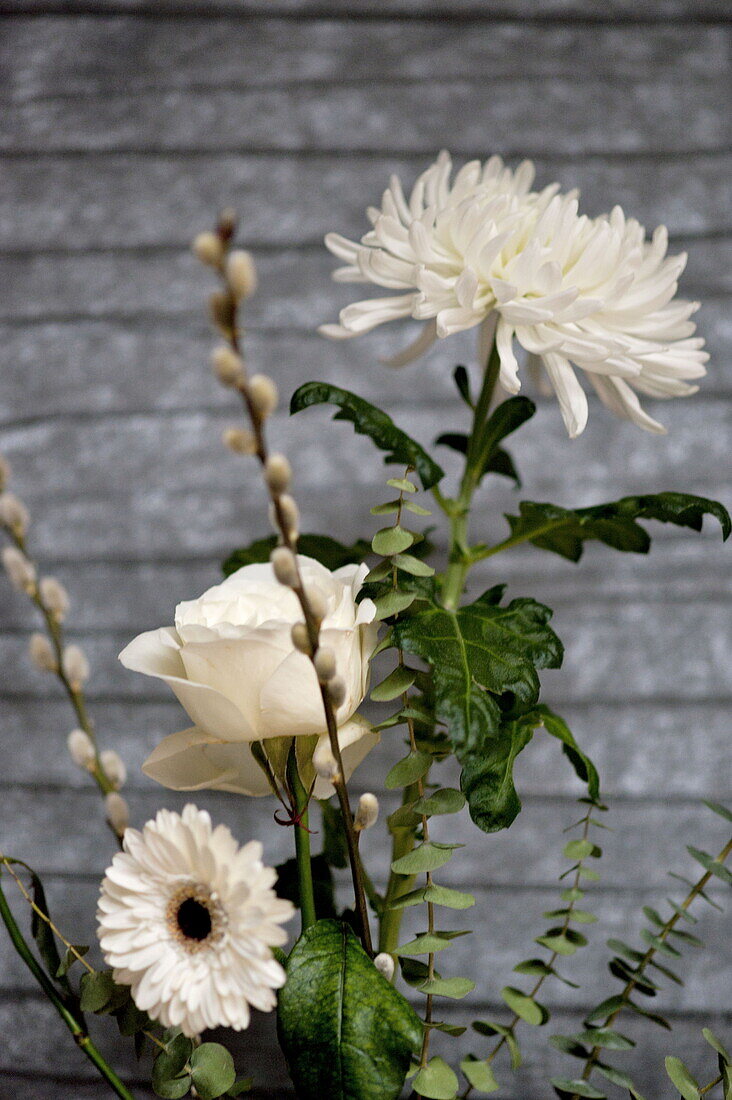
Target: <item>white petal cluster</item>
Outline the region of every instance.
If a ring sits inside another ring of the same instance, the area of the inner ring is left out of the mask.
[[[136,1005],[166,1027],[179,1027],[190,1037],[219,1025],[241,1030],[250,1023],[250,1007],[269,1012],[276,1004],[275,990],[285,983],[285,974],[270,948],[283,945],[288,937],[281,925],[293,916],[293,905],[275,895],[276,872],[262,863],[262,846],[254,840],[240,848],[226,826],[213,827],[209,815],[189,803],[180,815],[163,809],[139,831],[128,828],[124,835],[124,851],[115,856],[103,880],[97,915],[100,945],[118,983],[129,985]]]
[[[322,325],[319,331],[332,338],[349,338],[392,320],[409,317],[429,323],[415,344],[391,363],[399,366],[425,351],[436,338],[481,325],[483,337],[495,335],[501,364],[500,385],[511,394],[521,389],[513,341],[540,360],[557,395],[570,437],[582,433],[588,419],[587,399],[573,368],[583,370],[603,403],[615,413],[650,431],[663,432],[664,428],[641,409],[637,393],[663,398],[688,395],[697,389],[687,381],[704,375],[707,355],[690,319],[699,303],[673,299],[687,256],[667,257],[667,231],[660,226],[647,242],[644,227],[616,206],[610,214],[594,218],[579,214],[577,193],[560,194],[558,183],[534,192],[534,165],[526,160],[513,172],[498,158],[466,164],[450,183],[451,159],[445,152],[419,178],[407,200],[397,177],[393,177],[379,207],[367,210],[373,228],[357,243],[333,233],[326,235],[327,248],[347,264],[333,273],[336,281],[369,283],[402,293],[354,303],[342,309],[338,325]]]

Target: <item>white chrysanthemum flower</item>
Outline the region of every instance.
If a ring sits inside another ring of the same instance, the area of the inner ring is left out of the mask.
[[[398,178],[393,177],[379,207],[367,211],[373,227],[358,244],[331,232],[325,237],[328,248],[348,265],[333,273],[337,281],[368,283],[405,292],[399,295],[356,302],[342,309],[338,325],[322,325],[319,332],[333,338],[351,338],[390,320],[409,317],[428,322],[416,343],[389,362],[397,367],[424,353],[434,340],[479,325],[483,350],[495,333],[500,362],[500,385],[511,394],[521,389],[513,340],[539,359],[558,398],[570,437],[582,433],[588,417],[587,399],[572,367],[584,370],[604,403],[614,412],[653,432],[665,430],[641,409],[635,390],[654,397],[684,396],[697,390],[685,380],[703,376],[707,357],[690,318],[698,303],[672,300],[687,257],[666,258],[667,231],[661,226],[647,243],[643,227],[616,207],[611,214],[592,219],[579,215],[576,192],[560,195],[558,183],[533,192],[534,166],[524,161],[514,173],[497,157],[464,165],[450,185],[451,160],[444,151],[418,180],[407,201]]]
[[[285,984],[285,971],[273,957],[271,947],[285,944],[287,936],[281,925],[295,912],[291,903],[275,896],[276,871],[262,864],[262,845],[254,840],[240,848],[226,825],[213,828],[209,814],[188,804],[181,815],[163,809],[141,831],[126,829],[123,852],[116,854],[103,880],[97,914],[99,939],[107,963],[113,968],[115,981],[129,986],[136,1006],[167,1027],[178,1027],[191,1038],[207,1028],[227,1026],[240,1031],[250,1024],[250,1007],[269,1012],[276,1004],[275,992]]]

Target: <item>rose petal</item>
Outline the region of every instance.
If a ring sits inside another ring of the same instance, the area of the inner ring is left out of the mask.
[[[227,743],[217,740],[195,726],[166,737],[153,751],[141,767],[144,774],[169,789],[184,790],[213,789],[258,796],[272,793],[267,779],[246,743]]]

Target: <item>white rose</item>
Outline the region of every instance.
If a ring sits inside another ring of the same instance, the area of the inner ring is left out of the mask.
[[[267,778],[252,754],[250,743],[276,737],[317,735],[319,744],[327,740],[324,710],[317,677],[309,659],[293,647],[290,628],[303,617],[295,594],[276,580],[270,563],[245,566],[197,599],[177,605],[174,625],[138,635],[120,654],[120,661],[129,669],[158,677],[168,683],[195,725],[164,739],[143,765],[144,773],[173,790],[220,789],[257,796],[272,793]],[[307,590],[317,589],[328,610],[321,627],[321,643],[335,653],[337,673],[347,684],[346,698],[335,714],[345,769],[349,775],[380,738],[363,719],[354,715],[368,689],[369,661],[377,642],[374,602],[355,599],[368,567],[349,565],[332,573],[315,560],[299,555],[300,572]],[[315,797],[327,797],[333,790],[325,780],[316,780]]]

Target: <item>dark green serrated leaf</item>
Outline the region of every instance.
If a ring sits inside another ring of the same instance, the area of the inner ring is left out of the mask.
[[[220,1044],[212,1042],[206,1042],[195,1048],[190,1058],[191,1079],[201,1100],[215,1100],[225,1094],[235,1084],[236,1074],[233,1058],[228,1050]]]
[[[387,414],[356,394],[328,383],[318,382],[307,382],[292,395],[290,413],[295,414],[307,408],[322,404],[332,404],[339,407],[333,419],[350,421],[357,432],[370,438],[379,449],[385,452],[385,462],[414,467],[427,491],[442,479],[444,472],[431,458],[423,447],[398,428]]]
[[[427,661],[432,666],[437,718],[447,726],[455,754],[463,767],[461,786],[467,798],[473,820],[487,833],[508,826],[521,809],[512,778],[513,761],[534,734],[530,723],[502,722],[499,702],[509,696],[525,707],[535,703],[539,690],[537,668],[560,666],[563,646],[547,624],[552,612],[530,599],[515,599],[506,607],[499,606],[503,589],[499,587],[490,590],[472,604],[453,612],[436,605],[394,625],[395,642],[404,650]]]
[[[279,994],[278,1033],[299,1100],[382,1100],[397,1100],[409,1066],[411,1053],[420,1047],[423,1027],[414,1010],[374,966],[347,925],[334,921],[318,921],[298,939],[287,961],[287,982]]]
[[[684,1100],[699,1100],[699,1086],[682,1061],[678,1057],[669,1056],[665,1057],[665,1067],[668,1076]]]
[[[358,539],[353,545],[345,545],[329,536],[305,533],[298,537],[298,553],[313,558],[332,571],[349,564],[360,564],[371,552],[370,542]],[[275,535],[253,541],[246,547],[234,551],[223,564],[223,571],[226,577],[246,565],[263,563],[269,561],[272,550],[276,547],[278,541]]]
[[[525,539],[542,549],[548,550],[574,561],[580,560],[585,541],[596,540],[621,551],[646,553],[651,545],[650,535],[635,521],[645,518],[701,531],[705,514],[717,519],[722,529],[723,539],[728,539],[732,525],[728,511],[718,502],[689,494],[665,492],[659,494],[627,497],[617,501],[582,509],[570,510],[548,503],[526,501],[519,505],[519,516],[507,515],[512,540]]]

